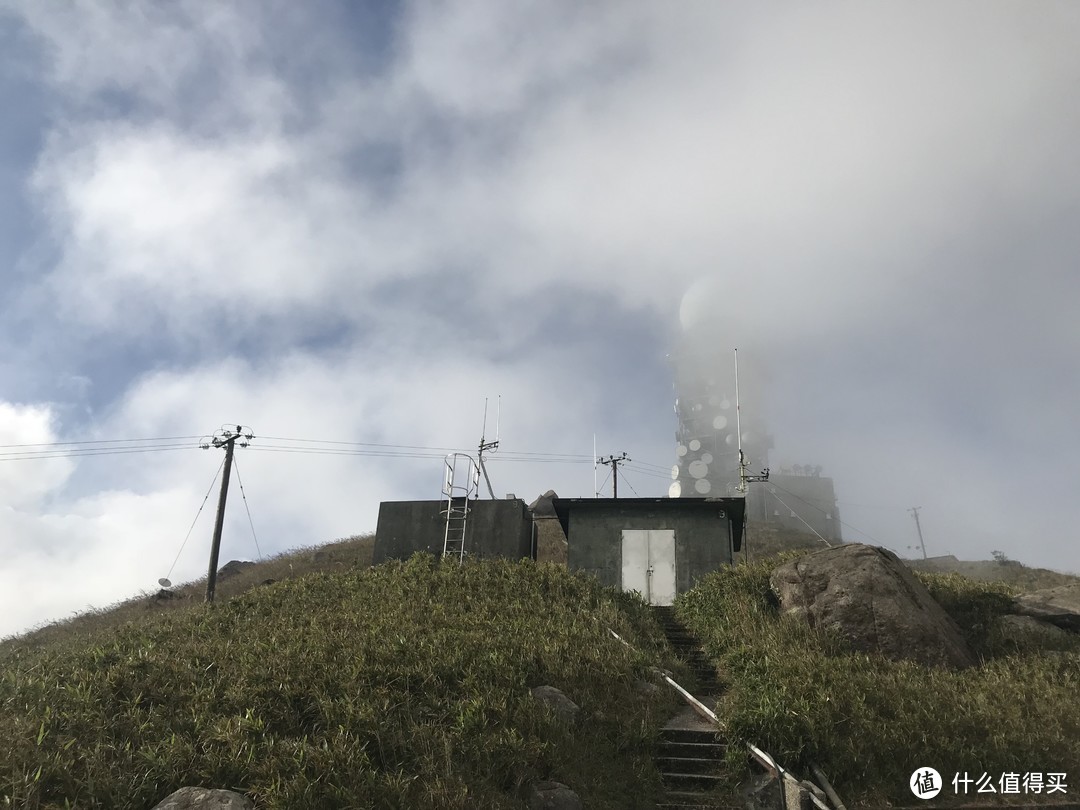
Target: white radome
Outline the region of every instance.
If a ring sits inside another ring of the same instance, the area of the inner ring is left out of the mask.
[[[681,482],[676,481],[671,484],[669,488],[668,495],[671,498],[677,498],[681,496]]]

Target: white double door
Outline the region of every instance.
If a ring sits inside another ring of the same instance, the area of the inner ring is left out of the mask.
[[[622,530],[622,591],[638,591],[652,605],[672,605],[676,594],[675,563],[675,530]]]

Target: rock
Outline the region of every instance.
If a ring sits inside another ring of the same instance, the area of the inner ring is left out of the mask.
[[[274,584],[278,580],[271,578],[269,578],[264,580],[259,583],[261,586],[265,586]]]
[[[1055,642],[1074,638],[1073,634],[1053,624],[1029,616],[1013,615],[1007,615],[1000,618],[1000,627],[1004,636],[1011,640],[1021,642]]]
[[[658,685],[642,680],[638,680],[634,685],[634,689],[637,693],[648,696],[654,695],[660,691],[660,689]]]
[[[583,805],[579,796],[567,786],[561,783],[552,781],[540,781],[529,786],[528,806],[529,810],[583,810]]]
[[[160,589],[152,598],[159,601],[169,600],[177,598],[177,597],[174,591],[167,589]]]
[[[222,580],[235,575],[256,564],[250,561],[244,561],[232,560],[227,563],[218,570],[218,580]]]
[[[860,544],[851,544],[816,552],[781,566],[772,572],[769,583],[779,600],[782,613],[803,618],[811,627],[837,630],[859,651],[879,653],[893,660],[909,660],[929,666],[971,667],[978,661],[961,634],[958,626],[896,555],[886,549]]]
[[[1016,613],[1053,624],[1062,629],[1080,633],[1080,582],[1023,594],[1014,598],[1014,609]]]
[[[220,789],[209,789],[197,787],[184,787],[171,794],[151,809],[154,810],[254,810],[254,805],[252,801],[243,795],[232,791]]]
[[[531,690],[533,697],[550,708],[560,720],[569,723],[573,723],[580,709],[577,705],[560,690],[551,686],[543,685]]]
[[[529,509],[532,513],[534,517],[555,517],[556,515],[552,501],[558,497],[554,490],[549,490],[537,498],[533,503],[529,505]]]

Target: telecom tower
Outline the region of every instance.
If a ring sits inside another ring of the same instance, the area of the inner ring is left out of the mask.
[[[723,359],[723,353],[712,347],[697,345],[685,339],[679,349],[670,356],[675,375],[676,461],[672,468],[668,497],[735,497],[746,494],[741,477],[740,462],[738,393],[735,368]],[[768,453],[773,443],[752,410],[741,413],[743,461],[748,469],[768,467]]]

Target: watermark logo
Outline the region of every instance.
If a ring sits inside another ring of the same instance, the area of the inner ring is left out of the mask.
[[[916,797],[922,799],[930,799],[938,795],[944,785],[941,776],[935,769],[927,767],[920,767],[913,773],[909,781],[909,786]]]

